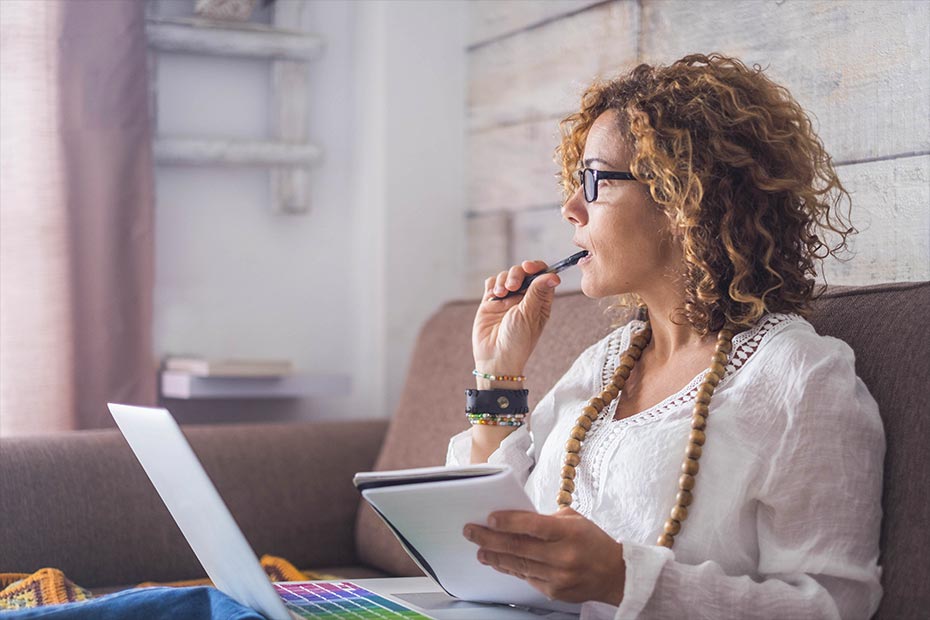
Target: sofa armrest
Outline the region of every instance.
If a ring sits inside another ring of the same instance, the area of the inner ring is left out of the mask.
[[[137,583],[145,580],[170,581],[203,576],[201,567],[118,430],[109,430],[2,439],[0,448],[0,572],[31,572],[46,566],[60,568],[79,585],[94,588]],[[372,469],[387,426],[387,420],[268,424],[189,426],[182,429],[257,555],[277,554],[299,567],[355,564],[354,529],[360,497],[350,481],[355,472]]]

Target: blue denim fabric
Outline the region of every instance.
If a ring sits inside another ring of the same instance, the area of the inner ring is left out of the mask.
[[[80,602],[47,606],[14,611],[0,612],[2,620],[24,620],[41,619],[68,620],[127,620],[131,619],[158,620],[264,620],[263,616],[251,609],[240,604],[213,587],[200,586],[181,588],[159,587],[132,589]]]

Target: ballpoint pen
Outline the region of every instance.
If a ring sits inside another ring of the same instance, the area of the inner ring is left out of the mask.
[[[588,250],[583,250],[553,264],[544,271],[525,277],[519,289],[515,291],[510,291],[502,297],[491,297],[488,301],[493,301],[502,300],[515,295],[523,294],[534,280],[541,276],[552,273],[558,273],[576,264],[580,260],[588,255]]]

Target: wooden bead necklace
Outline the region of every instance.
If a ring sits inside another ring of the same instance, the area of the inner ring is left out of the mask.
[[[664,533],[657,539],[657,545],[671,548],[688,514],[688,506],[693,502],[693,490],[704,443],[708,406],[715,389],[723,377],[735,330],[734,326],[728,323],[717,335],[716,348],[706,375],[698,390],[692,413],[691,429],[678,484],[679,490],[676,496],[676,503],[664,525]],[[630,346],[623,354],[610,382],[601,393],[588,401],[571,432],[565,447],[566,453],[561,472],[562,479],[557,501],[560,508],[572,506],[575,472],[581,460],[580,453],[582,444],[593,423],[614,399],[618,397],[634,365],[651,339],[652,333],[650,323],[646,321],[644,329],[631,339]]]

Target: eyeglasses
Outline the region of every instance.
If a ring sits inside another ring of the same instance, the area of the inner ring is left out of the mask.
[[[627,172],[605,171],[585,168],[578,171],[578,175],[579,181],[584,191],[584,197],[587,202],[593,202],[597,200],[598,192],[598,182],[601,180],[636,180],[632,173]]]

